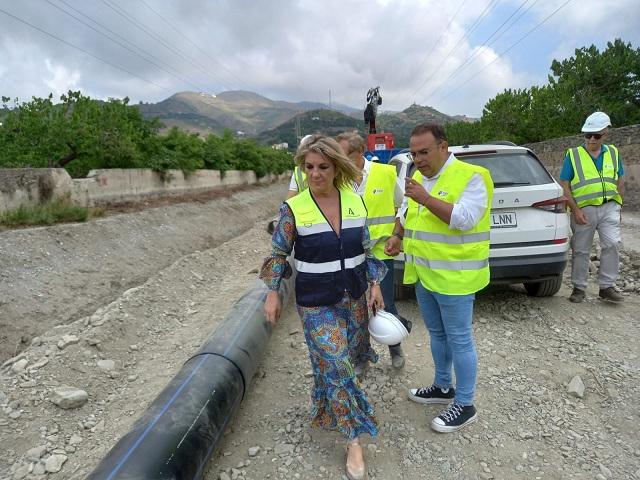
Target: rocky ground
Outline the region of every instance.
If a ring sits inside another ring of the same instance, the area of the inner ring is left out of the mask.
[[[5,362],[0,370],[0,479],[81,479],[91,471],[231,308],[232,304],[255,279],[255,270],[270,247],[264,221],[274,213],[286,187],[277,184],[205,203],[177,205],[113,216],[86,224],[0,233],[0,320],[4,332],[8,314],[22,335],[2,342]],[[365,443],[369,478],[550,479],[640,479],[640,379],[639,323],[640,257],[636,254],[638,215],[626,215],[625,248],[620,286],[626,293],[625,304],[611,305],[597,300],[597,286],[592,284],[585,304],[569,304],[567,284],[554,298],[529,298],[522,288],[493,288],[477,296],[475,329],[480,359],[478,398],[479,422],[460,432],[447,435],[435,434],[428,425],[439,409],[417,405],[406,399],[406,388],[429,384],[433,374],[426,333],[412,299],[398,303],[402,314],[417,321],[405,348],[408,363],[402,372],[393,371],[383,347],[380,362],[369,371],[364,382],[380,418],[380,436]],[[209,465],[206,479],[343,479],[344,441],[333,434],[307,428],[311,376],[302,330],[295,312],[290,307],[279,323],[245,401]],[[80,390],[70,399],[62,396],[64,385]]]

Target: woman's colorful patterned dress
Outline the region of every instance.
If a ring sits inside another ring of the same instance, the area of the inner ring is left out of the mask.
[[[377,422],[371,405],[354,373],[354,365],[367,360],[375,363],[378,358],[371,346],[363,324],[369,321],[366,294],[355,300],[347,292],[341,301],[334,306],[303,307],[298,305],[297,309],[302,321],[315,381],[312,393],[312,425],[341,432],[351,440],[365,433],[375,436],[377,432]],[[293,249],[296,238],[296,229],[293,215],[289,206],[284,202],[280,209],[280,218],[272,239],[272,253],[264,262],[260,275],[270,290],[278,290],[281,279],[290,277],[291,268],[286,259]],[[368,229],[364,227],[362,240],[366,255],[368,281],[381,281],[386,273],[386,266],[370,254]]]

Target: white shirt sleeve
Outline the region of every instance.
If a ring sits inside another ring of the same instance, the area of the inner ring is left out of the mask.
[[[449,227],[452,230],[468,231],[477,225],[484,213],[487,206],[487,192],[485,184],[480,174],[474,174],[460,197],[458,202],[454,204],[451,216]]]
[[[406,218],[406,214],[408,207],[408,197],[403,197],[402,203],[398,209],[396,216],[396,217],[400,222],[400,224],[404,227],[405,222]]]
[[[297,181],[296,183],[295,174],[295,170],[292,174],[289,187],[289,191],[293,191],[297,192],[298,190]]]

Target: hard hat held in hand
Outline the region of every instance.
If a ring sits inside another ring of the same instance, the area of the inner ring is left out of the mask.
[[[400,343],[408,337],[409,331],[400,319],[394,315],[383,310],[378,310],[374,316],[370,318],[368,327],[371,337],[376,341],[385,345],[396,345]]]

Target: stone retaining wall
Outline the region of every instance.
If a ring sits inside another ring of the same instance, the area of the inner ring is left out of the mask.
[[[170,170],[162,174],[149,169],[108,169],[91,171],[87,178],[71,179],[65,169],[0,169],[0,212],[13,210],[23,205],[34,205],[61,198],[68,198],[75,204],[87,207],[128,202],[149,198],[180,194],[205,192],[234,186],[267,183],[290,178],[290,172],[280,175],[268,175],[257,180],[254,171],[240,171],[232,170],[224,172],[212,170],[197,170],[187,175],[179,170]]]

